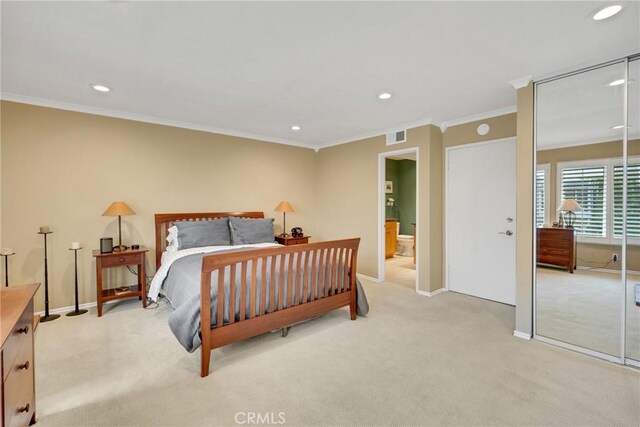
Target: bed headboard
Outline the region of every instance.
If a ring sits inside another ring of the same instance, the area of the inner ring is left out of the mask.
[[[177,221],[200,221],[233,216],[233,217],[254,218],[264,218],[264,212],[206,212],[204,213],[173,213],[155,214],[155,235],[156,244],[155,248],[156,262],[156,270],[160,267],[162,254],[167,245],[166,238],[168,234],[168,229]]]

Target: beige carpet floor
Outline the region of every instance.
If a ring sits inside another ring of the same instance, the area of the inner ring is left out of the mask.
[[[404,257],[406,256],[395,255],[394,257],[385,260],[385,277],[386,281],[406,287],[415,290],[416,272],[416,266],[413,262],[413,257]]]
[[[566,425],[638,426],[640,422],[640,376],[639,372],[538,342],[513,338],[514,307],[453,293],[444,293],[430,299],[405,288],[364,282],[372,310],[367,318],[350,321],[344,308],[292,328],[287,339],[274,332],[213,351],[211,376],[199,378],[199,353],[187,354],[169,331],[166,321],[171,309],[165,305],[144,311],[134,299],[108,308],[100,319],[94,313],[72,318],[65,317],[39,326],[36,342],[38,426],[133,426],[152,425],[173,426],[236,425],[236,417],[243,422],[246,412],[282,415],[287,426],[465,425]]]
[[[573,274],[557,269],[538,267],[537,272],[538,287],[537,292],[537,334],[615,356],[620,356],[621,316],[621,299],[622,287],[620,274],[587,270],[576,270]],[[627,335],[626,356],[640,361],[640,307],[635,305],[634,283],[640,283],[640,276],[628,274],[626,318]]]

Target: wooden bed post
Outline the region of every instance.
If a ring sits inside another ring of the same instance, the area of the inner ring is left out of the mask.
[[[209,374],[211,350],[211,297],[207,298],[201,298],[201,320],[200,331],[202,344],[201,345],[201,377],[205,377]],[[211,271],[204,271],[205,263],[203,263],[203,272],[201,276],[201,295],[211,295]]]
[[[350,307],[350,316],[351,320],[356,320],[357,316],[357,287],[356,283],[357,279],[356,277],[357,271],[357,249],[352,251],[352,260],[350,268],[350,290],[351,294]],[[359,243],[360,238],[357,242]]]

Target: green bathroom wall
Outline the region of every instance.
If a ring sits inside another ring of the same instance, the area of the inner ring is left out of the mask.
[[[390,196],[395,199],[397,206],[393,208],[386,207],[386,218],[397,218],[400,222],[400,234],[413,235],[413,227],[411,224],[416,222],[416,162],[413,160],[400,160],[386,159],[386,181],[393,181],[393,193],[385,195],[385,203]]]
[[[411,224],[416,222],[416,162],[413,160],[399,160],[397,172],[399,184],[398,195],[397,199],[400,223],[400,234],[413,235],[413,227]]]
[[[384,201],[385,205],[386,219],[393,218],[399,218],[398,213],[398,208],[386,206],[386,203],[389,198],[392,198],[398,201],[398,190],[399,186],[398,181],[398,170],[399,162],[395,160],[386,158],[385,167],[385,181],[393,181],[393,193],[389,194],[385,194]]]

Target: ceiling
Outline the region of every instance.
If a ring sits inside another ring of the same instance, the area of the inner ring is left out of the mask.
[[[623,139],[623,128],[611,129],[624,123],[624,85],[609,86],[609,83],[625,79],[626,64],[622,63],[615,63],[610,65],[540,84],[537,91],[537,125],[536,130],[537,148],[541,150],[552,148],[574,146]],[[629,86],[628,108],[629,139],[640,138],[640,59],[629,62]]]
[[[640,51],[640,11],[638,2],[626,2],[622,13],[599,23],[590,18],[605,2],[139,2],[125,1],[91,2],[1,2],[1,93],[5,99],[231,134],[317,148],[377,134],[408,123],[439,123],[515,106],[515,90],[506,82],[527,76],[540,77]],[[98,93],[88,86],[96,82],[113,88],[109,93]],[[383,102],[376,97],[383,90],[395,96]],[[303,128],[292,132],[292,124]]]

